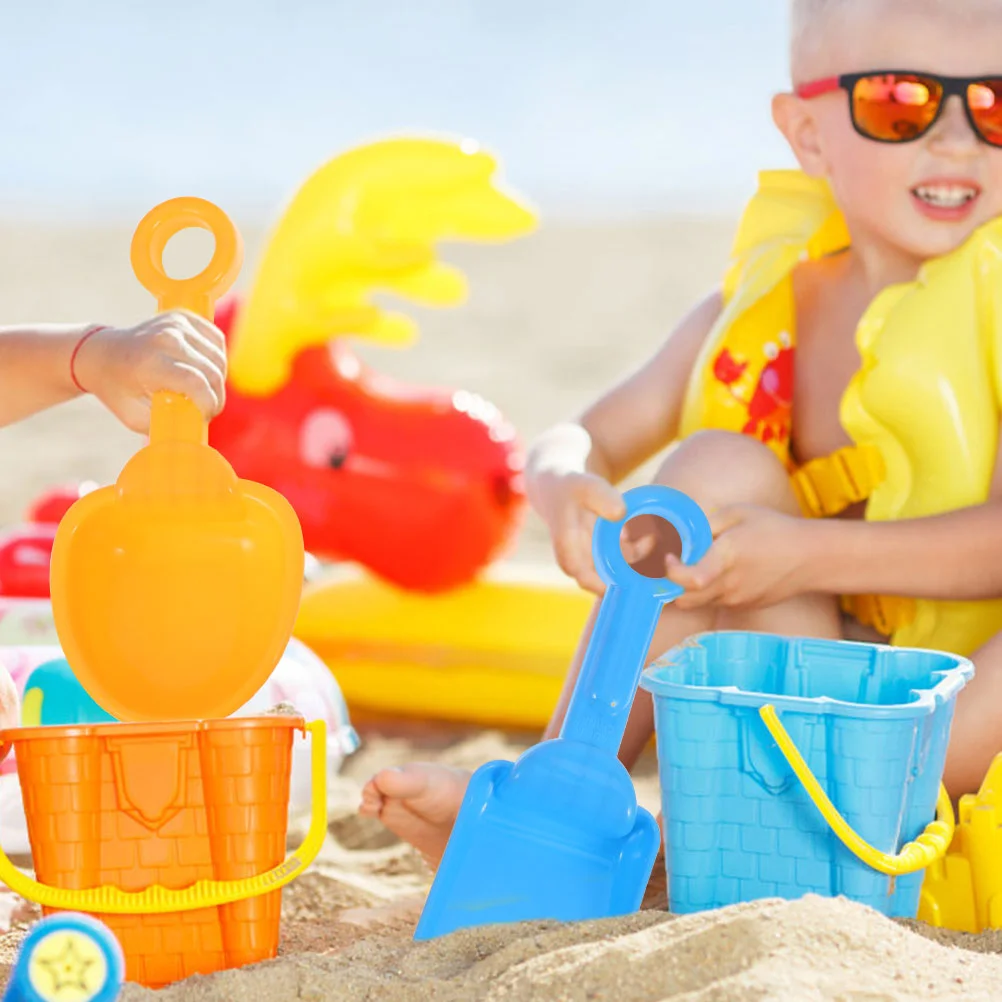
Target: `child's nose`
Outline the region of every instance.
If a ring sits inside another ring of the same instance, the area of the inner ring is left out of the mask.
[[[971,126],[962,98],[952,94],[948,99],[939,119],[930,134],[929,143],[937,152],[955,155],[971,155],[979,152],[979,140]]]

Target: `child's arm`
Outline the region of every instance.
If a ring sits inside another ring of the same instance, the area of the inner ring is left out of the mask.
[[[989,500],[984,504],[929,517],[883,522],[842,519],[804,519],[761,508],[740,505],[711,514],[715,544],[699,564],[688,568],[670,556],[668,576],[687,590],[676,604],[686,610],[715,604],[742,609],[769,606],[803,593],[900,595],[950,601],[976,600],[1002,597],[1002,449],[1000,445]]]
[[[624,514],[622,496],[610,485],[618,482],[676,438],[686,388],[701,347],[723,308],[719,292],[704,299],[680,322],[659,351],[636,372],[610,390],[587,409],[577,421],[558,425],[542,435],[531,448],[526,468],[527,491],[533,506],[548,524],[560,567],[587,589],[601,592],[603,585],[594,570],[591,554],[591,537],[596,516],[618,519]]]
[[[833,594],[882,594],[944,600],[973,600],[1002,597],[1002,440],[1000,436],[988,503],[930,517],[881,523],[839,520],[818,521],[807,538],[809,549],[819,556],[806,555],[820,590]]]
[[[807,578],[808,589],[837,594],[883,594],[952,601],[988,599],[1002,597],[1002,500],[995,498],[982,505],[925,518],[879,523],[835,520],[814,526],[809,538],[814,557],[814,572]]]
[[[134,432],[148,432],[150,400],[154,391],[169,390],[189,396],[209,419],[220,411],[224,401],[226,361],[224,336],[213,324],[193,314],[178,311],[162,314],[131,328],[59,325],[0,328],[0,428],[86,392],[92,393]]]

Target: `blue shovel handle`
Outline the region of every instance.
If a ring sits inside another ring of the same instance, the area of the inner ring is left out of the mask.
[[[683,589],[666,578],[650,579],[632,569],[621,553],[621,533],[627,521],[644,514],[661,517],[675,526],[682,543],[681,560],[687,564],[699,562],[712,544],[712,532],[702,509],[686,495],[668,487],[646,486],[628,491],[624,496],[627,512],[620,521],[598,520],[593,538],[593,558],[598,573],[607,586],[560,735],[564,739],[584,743],[617,754],[631,707],[662,610],[666,604],[681,596]]]

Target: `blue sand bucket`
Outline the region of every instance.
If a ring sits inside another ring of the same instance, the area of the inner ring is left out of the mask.
[[[674,649],[647,670],[640,684],[654,699],[671,911],[689,913],[767,897],[798,898],[808,893],[851,898],[892,917],[916,916],[924,868],[946,851],[953,829],[952,810],[940,787],[956,696],[974,674],[970,660],[945,653],[848,642],[799,639],[743,632],[722,632],[698,637]],[[938,805],[947,822],[932,822]]]

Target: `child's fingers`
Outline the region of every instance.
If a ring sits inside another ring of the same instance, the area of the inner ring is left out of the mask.
[[[621,547],[624,558],[629,565],[634,565],[647,557],[654,551],[657,541],[656,536],[649,533],[636,538],[632,538],[627,525],[621,535]]]
[[[359,814],[363,816],[378,818],[384,802],[384,798],[374,782],[370,780],[365,786],[362,791],[359,809]]]
[[[667,577],[675,583],[681,585],[686,591],[676,599],[674,604],[682,611],[691,611],[700,609],[717,604],[723,593],[724,579],[723,575],[714,578],[702,584],[702,579],[692,574],[693,568],[685,566],[673,554],[667,558]]]
[[[564,521],[553,531],[553,549],[558,564],[562,571],[569,576],[576,579],[585,571],[590,560],[590,552],[584,551],[581,544],[582,540],[582,533],[575,517]]]
[[[604,591],[604,585],[594,568],[591,543],[595,518],[587,513],[572,511],[566,517],[553,536],[554,550],[558,564],[566,574],[576,580],[581,587],[589,591],[600,594]]]
[[[626,507],[622,496],[618,490],[602,478],[591,474],[583,474],[576,478],[573,485],[575,496],[582,506],[599,517],[616,522],[626,515]]]
[[[225,340],[217,328],[203,318],[182,311],[175,311],[157,318],[157,340],[163,350],[179,358],[203,357],[209,360],[225,374],[227,363]]]
[[[726,555],[721,548],[712,545],[704,558],[695,565],[687,565],[674,555],[669,555],[666,562],[668,578],[685,589],[685,594],[676,601],[680,608],[686,609],[699,608],[713,603],[719,600],[723,593],[725,577],[728,567]]]
[[[219,411],[222,405],[221,393],[214,389],[206,373],[195,366],[169,359],[164,366],[159,389],[174,392],[187,397],[195,404],[207,419],[214,417]]]
[[[196,369],[202,374],[212,390],[215,400],[210,417],[221,410],[225,400],[225,356],[220,353],[199,334],[185,328],[188,322],[187,316],[179,315],[178,323],[173,322],[157,331],[157,343],[162,352],[160,357],[168,366]]]
[[[177,312],[188,320],[191,325],[208,341],[221,351],[225,355],[227,345],[225,335],[214,323],[197,314],[182,310]]]

